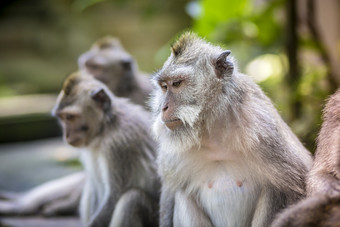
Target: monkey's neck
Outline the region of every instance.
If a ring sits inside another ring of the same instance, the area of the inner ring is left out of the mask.
[[[115,95],[122,97],[129,97],[136,89],[137,91],[138,86],[137,85],[137,81],[133,78],[128,78],[128,81],[124,81],[120,83],[121,85],[114,91]]]

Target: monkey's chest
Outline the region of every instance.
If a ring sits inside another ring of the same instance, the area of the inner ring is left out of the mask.
[[[208,181],[200,187],[197,200],[200,204],[213,223],[214,226],[250,226],[260,191],[255,182],[253,182],[251,177],[243,176],[245,177],[239,177],[231,176],[226,173],[220,175]]]

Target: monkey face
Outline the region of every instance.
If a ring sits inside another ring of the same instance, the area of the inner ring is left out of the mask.
[[[65,141],[69,144],[76,147],[82,147],[87,145],[89,141],[89,133],[90,129],[88,124],[85,119],[80,112],[73,111],[69,109],[65,109],[65,110],[60,111],[56,114],[58,118],[61,123],[63,130],[63,136]]]
[[[134,71],[136,70],[136,66],[134,61],[130,55],[124,50],[117,39],[111,38],[105,38],[97,41],[91,49],[87,52],[81,55],[78,60],[79,68],[85,71],[91,75],[98,80],[102,82],[107,85],[110,89],[116,93],[121,86],[125,84],[126,80],[132,79]]]
[[[65,81],[63,89],[58,97],[57,102],[51,114],[57,117],[62,127],[64,140],[69,144],[76,147],[84,147],[89,145],[103,130],[107,116],[111,116],[111,98],[108,89],[101,83],[88,76],[81,76],[76,73],[73,74]]]
[[[192,128],[197,120],[201,110],[201,106],[196,100],[196,93],[195,84],[188,74],[188,72],[191,70],[187,68],[179,71],[175,74],[171,74],[168,72],[161,72],[154,77],[154,81],[157,87],[156,91],[157,99],[155,96],[155,100],[157,100],[157,106],[160,124],[164,125],[168,129],[172,131],[177,131],[181,130],[185,128]]]
[[[234,65],[229,56],[231,52],[213,46],[196,37],[189,34],[182,37],[172,46],[172,53],[159,72],[154,75],[153,82],[156,87],[151,100],[152,108],[158,117],[155,122],[154,127],[155,133],[160,132],[161,124],[171,131],[179,135],[179,131],[183,129],[188,130],[198,131],[203,125],[207,124],[204,119],[211,114],[217,114],[214,109],[224,96],[224,87],[227,82],[233,73],[233,69]]]
[[[183,124],[188,124],[192,126],[194,123],[194,121],[187,118],[186,114],[189,114],[189,112],[185,113],[192,105],[188,104],[187,100],[183,100],[183,96],[186,96],[187,92],[186,89],[189,89],[188,84],[189,82],[186,77],[182,76],[180,77],[164,78],[159,80],[158,83],[162,91],[163,101],[161,104],[161,119],[167,128],[171,130],[175,130],[182,126],[186,126]]]

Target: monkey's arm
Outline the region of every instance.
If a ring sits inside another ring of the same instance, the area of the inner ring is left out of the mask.
[[[164,184],[162,187],[161,193],[160,204],[160,227],[169,227],[173,226],[173,220],[174,208],[174,204],[175,194],[168,189]]]
[[[79,184],[67,197],[56,200],[49,203],[44,206],[42,210],[43,215],[46,216],[64,215],[77,214],[78,209],[82,192],[83,190],[84,185],[83,184]]]
[[[207,227],[213,227],[213,225],[210,219],[203,209],[198,205],[196,200],[191,195],[187,195],[187,194],[181,191],[177,191],[175,196],[174,215],[173,222],[174,226],[184,226]]]
[[[142,189],[132,188],[125,192],[119,199],[116,205],[112,219],[109,227],[126,226],[134,226],[132,227],[145,226],[154,227],[158,226],[158,201],[154,199],[147,195]]]
[[[319,194],[318,195],[314,195],[303,200],[294,205],[290,206],[282,212],[278,214],[271,226],[274,227],[284,227],[297,226],[301,227],[318,226],[339,226],[340,222],[339,216],[340,206],[340,196],[330,196]]]
[[[106,194],[105,197],[101,203],[98,208],[94,213],[95,214],[91,215],[90,221],[88,226],[90,227],[94,227],[109,226],[110,221],[118,199],[112,194],[115,194],[111,192]]]
[[[278,191],[277,189],[270,185],[266,185],[268,186],[264,186],[262,190],[255,210],[254,217],[252,221],[252,227],[254,227],[269,226],[272,221],[273,221],[274,215],[284,208],[285,202],[285,194]]]

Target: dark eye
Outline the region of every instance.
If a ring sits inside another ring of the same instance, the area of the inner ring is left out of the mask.
[[[64,119],[68,121],[73,121],[75,119],[75,115],[71,114],[65,114]]]
[[[163,90],[167,90],[167,83],[165,82],[161,82],[160,85]]]
[[[182,81],[176,81],[172,83],[172,86],[177,87],[179,87],[180,86]]]
[[[100,67],[98,64],[94,63],[91,61],[89,62],[88,60],[85,64],[88,69],[91,70],[98,70]]]

